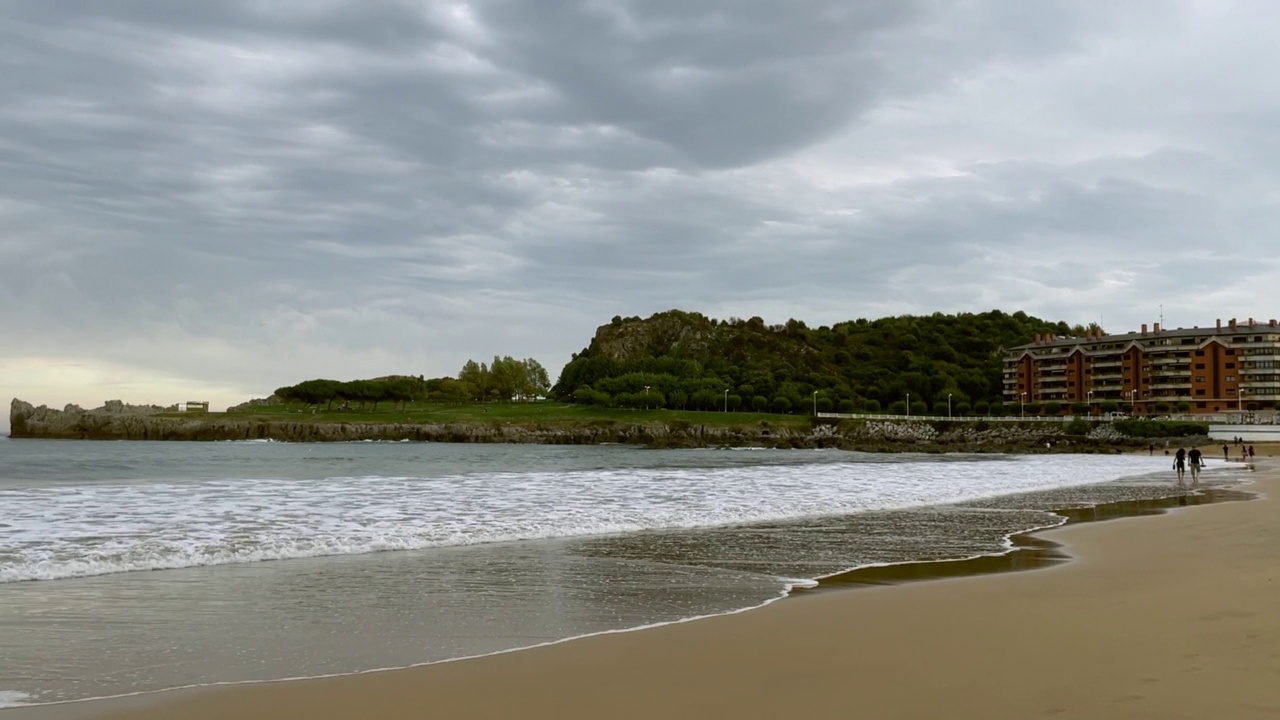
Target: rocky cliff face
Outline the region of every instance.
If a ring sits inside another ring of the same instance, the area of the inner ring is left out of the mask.
[[[59,411],[13,399],[10,410],[11,438],[219,441],[261,439],[294,442],[355,441],[363,440],[486,443],[594,444],[617,443],[662,447],[748,446],[794,448],[828,447],[874,451],[1112,451],[1114,443],[1127,440],[1110,436],[1068,437],[1060,425],[1044,423],[1029,427],[1013,425],[950,424],[943,429],[924,422],[847,422],[817,425],[801,430],[754,424],[732,426],[673,423],[634,423],[603,421],[589,424],[539,423],[525,425],[505,423],[367,423],[330,420],[282,420],[201,415],[173,416],[171,408],[127,405],[116,400],[90,411],[71,405]]]

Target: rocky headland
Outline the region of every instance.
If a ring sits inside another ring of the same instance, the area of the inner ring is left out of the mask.
[[[721,446],[803,448],[825,447],[873,451],[1082,452],[1113,452],[1148,441],[1126,438],[1107,423],[998,423],[979,420],[950,422],[862,420],[819,420],[806,427],[779,427],[763,421],[736,425],[602,420],[529,422],[352,422],[311,416],[294,419],[178,412],[176,407],[142,406],[112,401],[90,411],[71,404],[60,410],[13,399],[10,410],[11,438],[210,441],[271,440],[289,442],[394,441],[572,444],[620,443],[656,447],[717,447]]]

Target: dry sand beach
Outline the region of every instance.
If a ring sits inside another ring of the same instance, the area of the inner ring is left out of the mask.
[[[334,678],[182,691],[112,702],[43,708],[13,717],[98,717],[128,720],[255,718],[679,718],[706,717],[773,718],[822,713],[828,717],[905,718],[1280,718],[1280,501],[1280,462],[1275,448],[1260,448],[1252,501],[1216,504],[1155,516],[1070,526],[1039,534],[1063,545],[1075,560],[1049,569],[796,596],[758,610],[628,633],[597,636],[519,652],[417,668]]]

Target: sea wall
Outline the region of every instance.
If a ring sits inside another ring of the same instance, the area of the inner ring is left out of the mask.
[[[917,421],[821,422],[805,428],[777,427],[763,421],[736,425],[708,425],[677,421],[669,422],[576,421],[527,423],[479,422],[434,423],[358,422],[311,418],[294,420],[195,414],[188,416],[175,415],[175,409],[152,406],[131,406],[115,400],[89,411],[72,405],[60,410],[13,399],[10,410],[11,438],[220,441],[264,439],[293,442],[357,441],[362,440],[485,443],[593,444],[618,443],[660,447],[697,447],[742,446],[804,448],[828,447],[877,451],[1112,451],[1126,440],[1110,432],[1110,425],[1096,426],[1089,436],[1070,436],[1057,423],[1028,425],[969,423],[932,423]]]

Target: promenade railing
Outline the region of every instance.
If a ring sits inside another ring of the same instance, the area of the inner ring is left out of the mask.
[[[1027,423],[1067,423],[1078,419],[1096,422],[1110,422],[1129,419],[1145,419],[1149,416],[1132,416],[1122,413],[1106,413],[1090,415],[1034,416],[1007,415],[999,416],[973,415],[924,415],[817,412],[817,418],[900,421],[1004,422]],[[1265,425],[1280,424],[1280,414],[1273,412],[1236,412],[1195,414],[1191,413],[1177,413],[1152,416],[1148,419],[1167,421],[1185,421],[1207,423],[1228,423]]]

